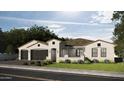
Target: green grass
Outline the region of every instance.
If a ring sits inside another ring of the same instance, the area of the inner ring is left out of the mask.
[[[107,64],[103,63],[89,64],[68,64],[58,63],[54,63],[56,64],[52,64],[45,66],[48,67],[62,68],[75,69],[89,70],[107,71],[118,72],[124,72],[124,63],[115,63]]]

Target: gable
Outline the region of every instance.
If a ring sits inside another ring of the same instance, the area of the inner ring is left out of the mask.
[[[48,45],[45,44],[40,42],[37,42],[37,43],[29,47],[26,48],[33,49],[48,49]]]
[[[34,46],[39,43],[40,44],[46,46],[47,46],[47,43],[36,40],[31,40],[33,41],[28,42],[25,44],[19,47],[18,49],[27,49]]]
[[[35,40],[31,40],[33,41],[30,41],[23,45],[17,48],[20,49],[25,49],[29,46],[33,45],[34,44],[38,42]]]
[[[102,40],[98,40],[90,44],[86,45],[86,47],[114,47],[115,45],[109,42],[107,42]]]

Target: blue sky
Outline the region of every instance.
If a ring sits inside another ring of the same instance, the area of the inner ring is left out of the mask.
[[[83,38],[96,40],[97,39],[101,39],[109,41],[111,41],[112,35],[112,33],[114,29],[114,25],[111,20],[113,11],[29,11],[31,12],[23,11],[0,11],[0,27],[5,31],[9,30],[15,27],[18,28],[25,28],[25,29],[35,24],[39,25],[40,26],[48,26],[50,30],[55,32],[58,36],[62,37],[77,38]]]

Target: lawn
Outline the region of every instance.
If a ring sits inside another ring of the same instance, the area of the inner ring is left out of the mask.
[[[124,63],[114,63],[108,64],[102,63],[88,64],[68,64],[58,63],[54,63],[56,64],[52,64],[45,66],[48,67],[62,68],[74,69],[78,69],[89,70],[96,70],[101,71],[99,70],[103,71],[107,71],[118,72],[124,72]]]

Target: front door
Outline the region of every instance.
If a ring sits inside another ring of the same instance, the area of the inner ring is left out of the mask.
[[[54,48],[52,49],[51,50],[51,60],[55,62],[56,62],[56,49]]]

